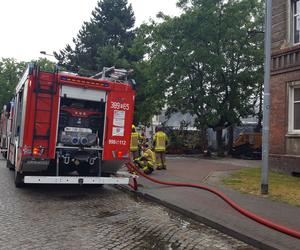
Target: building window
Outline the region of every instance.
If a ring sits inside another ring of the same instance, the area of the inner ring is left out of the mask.
[[[290,86],[289,95],[289,132],[292,133],[300,133],[300,84],[298,85]]]
[[[295,44],[300,43],[300,0],[294,0],[293,3],[293,26],[294,42]]]

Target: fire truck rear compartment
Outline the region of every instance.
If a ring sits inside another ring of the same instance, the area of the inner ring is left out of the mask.
[[[103,101],[94,101],[70,98],[63,96],[60,102],[60,111],[58,127],[57,144],[57,157],[59,157],[59,172],[68,172],[77,171],[79,175],[99,175],[99,158],[101,155],[103,146],[104,122],[105,107],[106,103]]]
[[[104,129],[104,122],[105,102],[99,102],[66,98],[61,98],[61,103],[59,120],[58,131],[58,142],[66,146],[102,146],[103,137]]]

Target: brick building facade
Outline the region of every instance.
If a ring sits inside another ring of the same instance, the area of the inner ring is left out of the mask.
[[[274,169],[291,173],[294,172],[300,172],[300,0],[273,0],[272,37],[271,79],[270,86],[271,103],[270,116],[270,167]]]

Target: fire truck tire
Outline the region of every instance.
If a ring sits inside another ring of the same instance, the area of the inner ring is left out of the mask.
[[[18,188],[22,188],[24,185],[24,175],[17,171],[15,171],[15,186]]]
[[[10,169],[10,170],[14,170],[15,168],[15,166],[8,160],[7,159],[6,166],[6,167]]]

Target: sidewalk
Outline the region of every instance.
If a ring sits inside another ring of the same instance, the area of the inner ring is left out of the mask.
[[[165,186],[153,183],[143,178],[138,178],[139,187],[138,194],[155,201],[192,218],[217,229],[225,233],[255,246],[261,249],[300,249],[300,240],[283,234],[263,226],[240,214],[220,198],[206,191],[197,189]],[[212,178],[219,173],[223,174],[229,171],[236,170],[245,167],[254,167],[260,165],[260,161],[248,161],[232,159],[218,160],[214,160],[184,157],[169,157],[167,160],[168,170],[155,171],[151,176],[160,180],[182,182],[196,183],[215,188],[223,192],[242,207],[250,211],[289,228],[300,231],[300,208],[254,196],[240,193],[223,187]]]

